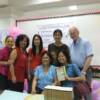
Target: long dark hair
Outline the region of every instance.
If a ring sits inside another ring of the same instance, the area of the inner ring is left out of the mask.
[[[40,40],[39,51],[40,54],[41,52],[41,51],[43,48],[43,42],[41,36],[39,34],[35,34],[33,37],[32,42],[32,52],[35,56],[36,54],[36,47],[34,43],[35,36],[36,38],[37,36]]]

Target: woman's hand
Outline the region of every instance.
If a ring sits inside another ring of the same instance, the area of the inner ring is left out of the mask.
[[[31,93],[32,94],[36,94],[36,90],[32,90]]]
[[[12,60],[8,60],[8,63],[9,65],[14,63],[13,62]]]
[[[12,82],[15,83],[16,83],[16,77],[14,76],[12,76]]]
[[[70,80],[69,76],[67,74],[65,77],[65,80]]]

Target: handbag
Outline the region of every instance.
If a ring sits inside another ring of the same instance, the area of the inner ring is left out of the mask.
[[[78,81],[77,83],[76,81],[73,89],[74,93],[80,96],[85,96],[87,94],[91,93],[91,87],[87,81]]]

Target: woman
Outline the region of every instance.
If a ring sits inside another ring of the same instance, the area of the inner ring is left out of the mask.
[[[43,91],[45,86],[50,85],[56,85],[57,81],[56,74],[56,70],[54,66],[52,65],[50,65],[50,54],[49,56],[48,52],[45,51],[42,55],[42,64],[36,68],[34,75],[34,77],[32,87],[32,93],[42,93],[42,91]]]
[[[43,42],[41,36],[39,34],[35,34],[32,40],[32,48],[30,48],[28,53],[29,57],[28,55],[30,66],[30,70],[34,70],[37,66],[41,64],[41,56],[44,51],[43,46]]]
[[[39,34],[35,34],[33,37],[32,42],[32,48],[29,49],[28,56],[28,64],[29,68],[28,66],[29,70],[29,81],[30,79],[29,84],[29,93],[31,91],[31,87],[33,78],[34,74],[33,76],[35,68],[39,65],[41,64],[41,57],[42,53],[46,50],[43,49],[43,44],[41,36]]]
[[[29,44],[29,39],[26,35],[22,34],[20,34],[16,39],[15,45],[15,49],[11,52],[10,59],[9,59],[12,63],[9,67],[9,71],[10,69],[9,74],[9,89],[16,91],[22,92],[23,90],[23,85],[25,77],[26,77],[27,71],[28,67],[27,69],[28,63],[28,59],[26,50]]]
[[[0,90],[4,90],[8,88],[8,83],[7,79],[8,73],[8,64],[10,64],[10,62],[8,62],[9,57],[10,53],[12,50],[12,48],[14,44],[14,40],[12,36],[7,36],[5,40],[5,47],[1,49],[0,50]]]
[[[63,36],[63,34],[61,30],[60,29],[56,29],[53,34],[53,35],[55,42],[51,44],[49,44],[48,48],[48,52],[49,52],[52,58],[52,62],[50,62],[54,65],[57,65],[57,56],[59,51],[61,50],[65,50],[67,53],[68,51],[69,57],[70,55],[69,49],[67,45],[62,43],[61,40]]]
[[[79,69],[75,64],[71,64],[71,59],[70,61],[69,54],[67,52],[62,50],[63,51],[59,51],[58,56],[59,67],[60,66],[65,66],[66,72],[67,73],[65,77],[65,80],[60,82],[61,84],[61,86],[66,87],[74,87],[75,84],[73,83],[79,81],[84,81],[85,80],[85,76],[81,74],[80,70]],[[78,99],[74,98],[74,100],[80,100],[80,97],[79,99],[77,98]]]

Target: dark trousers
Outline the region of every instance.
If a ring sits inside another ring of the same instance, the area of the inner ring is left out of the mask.
[[[3,90],[8,89],[8,81],[6,76],[0,74],[0,90]]]
[[[31,93],[32,89],[32,88],[33,76],[31,76],[29,80],[28,88],[28,92]]]
[[[92,78],[93,76],[91,68],[90,68],[87,70],[86,79],[90,86],[91,87]],[[85,100],[92,100],[92,96],[91,92],[85,96],[84,97]]]
[[[29,86],[28,90],[30,94],[32,90],[32,84],[34,76],[34,70],[31,70],[29,74],[30,74],[29,84],[27,85],[29,85],[28,88]]]
[[[37,87],[36,88],[36,92],[37,94],[41,94],[43,91],[43,90]]]
[[[92,72],[91,66],[89,66],[89,68],[87,70],[86,74],[86,78],[87,82],[91,85],[93,75]],[[80,70],[81,72],[83,68],[80,68]]]
[[[92,78],[93,74],[92,75],[91,65],[90,67],[87,71],[86,75],[86,79],[90,86],[91,87]],[[92,98],[91,93],[91,91],[90,93],[84,96],[84,100],[92,100],[91,96]],[[82,96],[81,98],[77,93],[74,93],[74,100],[81,100]],[[82,70],[81,68],[80,70]]]
[[[89,84],[91,85],[92,80],[93,76],[92,69],[90,67],[87,71],[86,75],[86,79]]]
[[[19,92],[23,92],[23,88],[24,84],[23,82],[19,82],[13,83],[10,79],[9,82],[9,90],[18,91]]]

